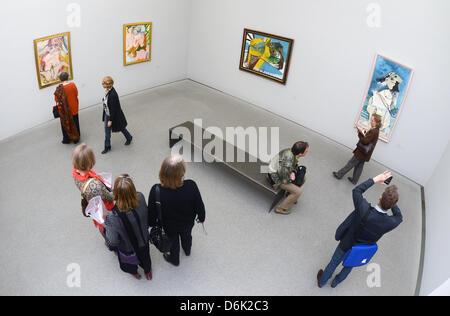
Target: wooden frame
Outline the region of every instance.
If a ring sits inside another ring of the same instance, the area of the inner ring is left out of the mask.
[[[71,52],[70,32],[66,32],[33,40],[34,41],[34,45],[36,69],[38,78],[39,88],[41,89],[60,83],[59,74],[63,71],[69,72],[69,80],[73,80],[73,74]]]
[[[361,128],[367,130],[370,124],[369,123],[371,115],[376,113],[382,116],[382,125],[379,138],[383,141],[388,143],[396,126],[404,104],[412,79],[414,71],[413,69],[381,55],[377,54],[374,61],[368,87],[360,110],[355,123]]]
[[[125,66],[151,61],[152,35],[152,22],[144,22],[142,23],[138,23],[124,24],[123,29],[123,61]],[[133,29],[138,32],[139,38],[132,34],[128,34],[128,30]],[[141,28],[135,28],[139,26]],[[144,44],[145,46],[141,45]]]
[[[271,34],[248,29],[244,29],[243,40],[239,69],[279,82],[286,85],[286,83],[294,41],[295,40]]]

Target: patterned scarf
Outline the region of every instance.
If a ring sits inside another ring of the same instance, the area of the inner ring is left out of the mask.
[[[71,112],[68,103],[63,84],[60,84],[57,88],[54,94],[56,98],[60,115],[61,123],[69,138],[69,140],[75,143],[79,141],[80,137]]]

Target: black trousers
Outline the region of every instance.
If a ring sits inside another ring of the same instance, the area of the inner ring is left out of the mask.
[[[190,254],[192,245],[192,230],[191,230],[187,232],[175,232],[167,231],[168,236],[172,241],[172,246],[170,250],[169,260],[173,263],[175,264],[179,264],[180,246],[180,242],[181,240],[181,245],[185,253],[188,255]]]
[[[148,274],[151,270],[152,264],[150,254],[150,249],[148,243],[146,246],[136,251],[137,259],[138,257],[140,264],[138,265],[143,268],[145,273]],[[120,256],[118,256],[120,266],[121,270],[127,273],[133,274],[133,275],[138,273],[138,266],[125,263],[121,263]]]
[[[60,120],[62,133],[63,134],[63,138],[62,142],[65,143],[70,143],[70,140],[63,126],[61,121]],[[79,118],[78,114],[76,115],[74,115],[73,118],[79,134],[81,137],[79,122]]]

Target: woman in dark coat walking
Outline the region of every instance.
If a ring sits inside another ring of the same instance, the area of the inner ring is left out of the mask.
[[[144,269],[145,275],[148,281],[152,279],[152,264],[150,256],[148,225],[148,209],[143,194],[136,191],[133,181],[127,174],[122,174],[115,180],[113,192],[116,204],[110,213],[107,215],[105,224],[106,228],[106,237],[110,250],[118,251],[119,262],[121,270],[132,275],[137,279],[141,279],[141,275],[138,272],[138,265]]]
[[[362,173],[363,169],[364,163],[370,161],[372,155],[378,140],[379,136],[379,130],[381,126],[382,122],[381,116],[374,114],[370,120],[371,127],[366,133],[357,126],[359,141],[356,149],[353,151],[354,155],[349,161],[342,169],[337,172],[333,172],[333,176],[338,179],[340,179],[354,167],[353,177],[348,177],[348,179],[352,184],[356,185]],[[365,148],[369,149],[366,153]]]
[[[125,145],[129,145],[133,138],[126,128],[127,126],[127,122],[124,114],[121,108],[118,94],[117,93],[113,86],[115,81],[110,77],[108,76],[102,79],[102,87],[106,90],[106,93],[102,100],[103,104],[103,110],[102,119],[104,123],[105,129],[105,147],[101,154],[105,154],[111,150],[111,132],[122,132],[126,140]]]
[[[175,266],[179,266],[180,241],[186,256],[190,256],[192,243],[192,230],[194,226],[196,218],[199,223],[205,222],[205,209],[200,192],[196,184],[193,180],[183,180],[186,169],[186,162],[179,156],[173,156],[165,159],[161,167],[159,175],[161,185],[157,184],[152,187],[149,197],[149,201],[148,205],[149,213],[150,227],[156,223],[157,214],[156,205],[156,191],[158,187],[160,191],[160,198],[163,226],[165,231],[172,242],[172,246],[170,250],[170,254],[164,254],[164,259]]]

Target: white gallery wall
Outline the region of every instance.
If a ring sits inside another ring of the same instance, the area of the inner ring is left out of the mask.
[[[34,39],[69,31],[71,35],[72,61],[75,81],[79,90],[80,109],[99,103],[104,93],[100,83],[103,77],[110,74],[115,80],[118,93],[123,95],[186,78],[187,46],[190,1],[180,0],[46,0],[16,0],[2,2],[0,13],[0,41],[3,47],[0,51],[1,69],[0,100],[0,140],[53,119],[51,108],[54,104],[54,86],[40,90],[38,85],[33,44]],[[123,67],[123,23],[153,22],[152,43],[152,62]],[[76,23],[77,8],[79,8],[81,26],[71,26],[68,21]]]
[[[450,279],[450,271],[448,263],[450,260],[450,253],[448,250],[448,244],[450,240],[450,197],[449,193],[450,183],[450,143],[447,143],[446,150],[439,163],[430,180],[425,187],[426,217],[427,226],[426,231],[426,240],[424,261],[424,274],[421,291],[421,295],[427,295]],[[450,289],[447,284],[447,291],[446,295],[450,295]],[[440,293],[445,290],[441,289]]]
[[[415,69],[410,89],[390,143],[379,142],[373,158],[377,161],[423,185],[427,183],[443,153],[450,134],[447,125],[450,115],[450,81],[448,74],[450,67],[450,21],[447,16],[450,11],[450,1],[444,0],[280,0],[275,2],[270,0],[193,0],[188,64],[188,77],[292,120],[353,149],[358,139],[353,126],[362,104],[369,81],[375,56],[378,53]],[[252,29],[295,39],[288,78],[285,86],[264,78],[239,70],[240,55],[244,28]],[[371,27],[376,19],[376,14],[380,19],[380,27]],[[335,167],[340,167],[347,161],[343,161]]]

